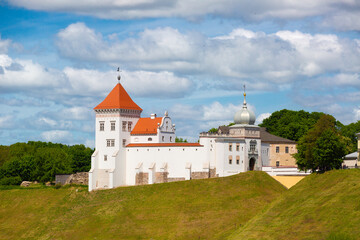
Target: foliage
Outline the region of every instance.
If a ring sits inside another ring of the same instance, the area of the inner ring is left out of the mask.
[[[294,156],[297,162],[298,168],[302,170],[308,170],[324,172],[332,169],[336,169],[341,168],[342,158],[345,154],[345,146],[344,142],[336,128],[336,122],[335,118],[329,115],[322,115],[313,127],[300,140],[297,146],[298,152]]]
[[[341,130],[341,134],[351,142],[349,144],[350,148],[347,152],[349,153],[357,151],[357,138],[356,133],[359,133],[360,131],[360,121],[359,121],[355,123],[351,123],[348,125],[342,126],[340,132]]]
[[[263,120],[263,122],[258,126],[266,127],[268,132],[275,135],[292,140],[297,141],[313,126],[324,113],[314,112],[310,113],[302,110],[298,111],[294,111],[285,109],[272,113],[270,117]]]
[[[175,143],[176,142],[182,143],[183,142],[187,143],[188,142],[187,139],[180,138],[176,137],[175,139]]]
[[[0,180],[0,185],[20,185],[22,181],[20,177],[18,176],[14,177],[5,177]]]
[[[207,132],[212,133],[217,133],[218,129],[219,128],[212,128]]]
[[[91,166],[91,155],[93,150],[82,145],[67,146],[67,145],[42,142],[34,142],[30,141],[27,143],[16,143],[6,148],[0,148],[0,156],[7,156],[0,168],[0,179],[14,177],[18,177],[22,180],[45,182],[54,180],[56,174],[74,173],[84,171],[89,171]]]

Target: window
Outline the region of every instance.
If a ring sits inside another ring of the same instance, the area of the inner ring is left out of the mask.
[[[104,161],[107,161],[107,155],[104,155]]]
[[[115,121],[111,121],[111,131],[115,131]]]
[[[131,132],[132,128],[132,122],[129,121],[128,124],[128,132]]]
[[[232,149],[232,143],[229,143],[229,150],[231,153]]]
[[[256,148],[256,142],[257,141],[253,140],[251,141],[250,142],[250,152],[255,152]]]
[[[122,124],[122,131],[126,131],[126,126],[127,122],[125,121],[123,121]]]
[[[239,151],[240,149],[240,144],[237,143],[236,146],[236,151]]]
[[[166,137],[162,136],[162,140],[164,143],[165,138]]]
[[[170,142],[172,142],[172,137],[170,135]]]
[[[107,147],[114,147],[115,145],[115,140],[113,139],[108,139],[106,140],[107,142]]]
[[[289,147],[287,145],[285,148],[285,153],[289,153]]]
[[[126,139],[123,139],[122,142],[122,146],[125,147],[126,145]]]
[[[100,122],[100,131],[104,131],[104,122]]]
[[[152,138],[150,137],[149,136],[148,141],[152,141]]]
[[[276,161],[276,167],[279,167],[280,166],[280,162],[278,161]]]
[[[231,166],[232,162],[232,156],[229,156],[229,163]]]
[[[240,160],[240,156],[236,156],[236,164],[239,165]]]
[[[277,146],[276,149],[276,153],[279,153],[279,146]]]

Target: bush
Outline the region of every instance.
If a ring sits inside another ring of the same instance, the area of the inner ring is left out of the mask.
[[[0,185],[20,185],[22,181],[21,177],[17,176],[15,177],[5,177],[0,180]]]
[[[59,183],[58,182],[55,186],[54,185],[55,189],[59,189],[63,186]]]

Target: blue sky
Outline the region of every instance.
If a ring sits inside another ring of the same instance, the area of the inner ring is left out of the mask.
[[[7,145],[21,141],[35,140],[94,146],[94,116],[93,107],[100,103],[116,84],[116,70],[119,65],[122,70],[122,83],[135,102],[144,109],[142,116],[146,117],[153,113],[161,115],[167,110],[177,125],[177,136],[196,141],[199,132],[231,122],[236,111],[240,109],[242,102],[242,85],[247,85],[247,102],[256,114],[258,123],[275,111],[283,109],[320,111],[334,115],[337,119],[346,124],[360,120],[360,2],[353,0],[313,0],[295,1],[285,0],[267,1],[263,0],[245,1],[225,0],[221,1],[209,0],[199,1],[181,0],[106,0],[102,1],[38,0],[0,0],[0,145]]]

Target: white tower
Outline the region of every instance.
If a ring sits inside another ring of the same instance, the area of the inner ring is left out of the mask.
[[[125,147],[130,141],[130,134],[140,117],[142,110],[131,98],[120,83],[120,74],[118,77],[118,83],[101,103],[94,108],[96,114],[95,133],[95,151],[92,156],[91,165],[91,169],[89,172],[89,191],[96,189],[117,187],[118,186],[125,185],[126,173],[126,160]]]

